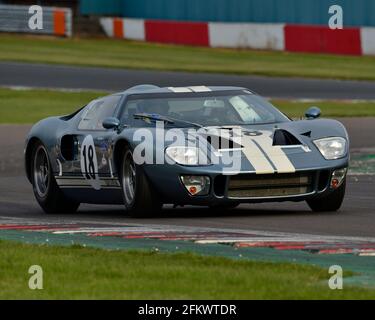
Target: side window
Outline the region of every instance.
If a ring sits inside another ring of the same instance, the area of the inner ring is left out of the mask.
[[[88,107],[81,120],[78,126],[78,130],[105,130],[102,125],[103,120],[108,117],[111,117],[114,113],[118,103],[121,98],[121,95],[113,95],[102,99],[93,101]]]
[[[137,102],[129,101],[131,102],[128,102],[122,115],[121,122],[125,123],[128,125],[133,125],[138,121],[133,118],[133,114],[140,113],[139,109],[137,105]]]

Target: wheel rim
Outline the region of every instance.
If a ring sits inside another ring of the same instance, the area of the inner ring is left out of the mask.
[[[47,154],[45,149],[43,146],[39,146],[35,154],[34,163],[34,183],[38,196],[42,198],[46,196],[48,191],[50,180],[50,168]]]
[[[135,164],[133,160],[132,153],[129,151],[127,151],[124,158],[123,165],[123,170],[122,183],[126,206],[131,206],[133,202],[135,197],[136,183],[136,169]]]

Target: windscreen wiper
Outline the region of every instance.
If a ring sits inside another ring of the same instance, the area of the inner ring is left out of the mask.
[[[169,117],[163,116],[159,114],[139,113],[133,115],[134,119],[146,120],[146,119],[154,121],[162,121],[169,124],[181,123],[193,126],[195,127],[204,128],[204,126],[197,123],[192,122]]]

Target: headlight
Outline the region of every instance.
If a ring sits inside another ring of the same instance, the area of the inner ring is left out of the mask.
[[[201,152],[199,148],[193,147],[175,146],[177,147],[168,147],[166,150],[166,154],[175,162],[182,165],[189,165],[193,166],[200,165],[208,165],[209,161],[206,155],[202,152]]]
[[[329,138],[326,138],[315,140],[314,143],[324,157],[324,158],[328,160],[332,160],[341,158],[345,156],[347,152],[347,143],[346,139],[339,137],[333,137]]]

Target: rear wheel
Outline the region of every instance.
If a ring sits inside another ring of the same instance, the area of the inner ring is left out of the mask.
[[[31,172],[32,172],[31,177],[33,187],[33,191],[37,201],[42,208],[47,213],[69,213],[76,212],[80,204],[65,197],[61,190],[59,189],[52,172],[50,162],[46,148],[40,142],[34,146],[32,155]]]
[[[132,152],[128,148],[125,152],[122,158],[122,162],[120,176],[120,181],[122,188],[123,198],[126,210],[134,217],[146,217],[156,213],[162,208],[162,204],[154,191],[141,167],[136,165],[134,161]]]
[[[327,196],[320,198],[307,200],[307,202],[310,208],[315,212],[334,212],[339,210],[343,202],[345,194],[346,186],[346,181],[345,179],[340,187]]]

